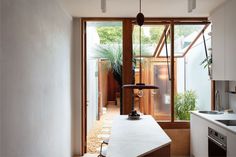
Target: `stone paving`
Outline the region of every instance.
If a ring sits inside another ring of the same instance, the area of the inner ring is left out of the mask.
[[[119,106],[114,105],[113,103],[109,103],[107,107],[107,109],[106,113],[104,113],[100,120],[101,121],[96,121],[96,122],[93,128],[89,134],[88,133],[87,140],[87,152],[90,154],[98,154],[100,150],[100,147],[101,143],[104,139],[109,138],[111,132],[112,120],[115,116],[119,115]]]

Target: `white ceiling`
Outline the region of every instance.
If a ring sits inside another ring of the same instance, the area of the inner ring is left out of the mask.
[[[135,17],[138,11],[139,5],[139,0],[107,0],[107,13],[102,13],[101,11],[100,0],[59,0],[63,8],[68,12],[74,17]],[[209,16],[210,12],[227,0],[197,0],[197,8],[191,13],[187,13],[187,0],[142,0],[143,6],[142,11],[146,17],[194,17],[198,16],[201,17],[205,17]]]

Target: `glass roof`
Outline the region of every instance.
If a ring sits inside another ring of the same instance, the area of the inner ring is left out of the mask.
[[[186,51],[196,38],[203,29],[205,25],[175,25],[175,32],[174,36],[175,40],[174,42],[175,46],[175,56],[183,56]]]
[[[206,25],[175,25],[174,27],[175,31],[174,38],[175,38],[174,43],[175,51],[174,49],[175,57],[183,57],[186,53],[189,48],[194,41],[201,32],[205,26]],[[170,36],[168,35],[167,43],[168,51],[168,55],[170,56],[171,49],[170,48]],[[166,50],[165,45],[164,45],[159,56],[161,57],[165,57],[166,55]]]

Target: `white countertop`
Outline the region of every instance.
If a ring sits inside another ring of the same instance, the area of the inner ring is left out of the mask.
[[[112,126],[112,130],[108,147],[107,157],[133,157],[145,155],[146,153],[150,153],[163,147],[171,143],[171,140],[163,130],[158,124],[152,117],[152,116],[147,115],[141,116],[141,120],[127,120],[128,116],[126,115],[124,116],[119,116],[115,117]]]
[[[215,115],[207,114],[200,113],[197,111],[192,111],[191,113],[207,120],[210,122],[215,124],[235,134],[236,134],[236,126],[228,126],[224,124],[217,121],[215,120],[236,120],[236,114],[227,113]]]

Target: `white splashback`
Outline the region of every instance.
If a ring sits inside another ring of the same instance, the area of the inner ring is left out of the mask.
[[[224,108],[222,109],[228,109],[229,107],[229,95],[226,91],[228,90],[229,82],[227,81],[216,81],[215,85],[215,89],[219,91],[219,95],[220,99],[216,100],[215,105],[217,110],[218,108],[218,102],[216,101],[220,101],[220,106]]]
[[[230,108],[233,109],[236,114],[236,94],[229,94],[229,100]],[[229,84],[229,90],[234,91],[235,91],[236,83],[236,81],[230,81]]]

